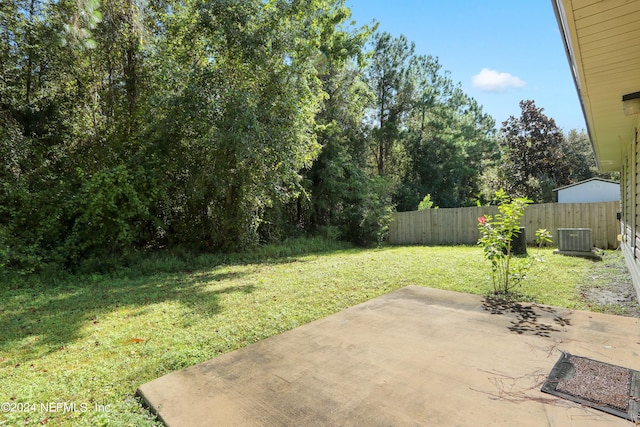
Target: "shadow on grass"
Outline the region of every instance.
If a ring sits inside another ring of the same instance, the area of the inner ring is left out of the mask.
[[[507,329],[518,334],[530,334],[545,337],[549,337],[551,332],[561,332],[557,327],[564,327],[570,325],[570,319],[560,315],[557,310],[551,307],[545,307],[532,304],[524,304],[505,297],[502,295],[492,295],[485,297],[482,305],[483,309],[488,311],[492,314],[501,315],[508,315],[515,318]],[[551,314],[553,324],[539,322],[544,313]]]
[[[166,275],[152,278],[131,280],[123,279],[108,280],[83,285],[42,288],[35,290],[23,289],[6,292],[3,296],[9,308],[0,308],[0,331],[3,331],[0,343],[0,349],[6,351],[17,346],[26,346],[30,337],[39,348],[38,357],[59,350],[81,338],[80,330],[87,324],[99,322],[102,315],[124,308],[133,310],[131,321],[135,322],[135,313],[151,305],[167,301],[178,301],[198,312],[208,315],[214,315],[222,311],[219,302],[221,295],[237,292],[248,294],[254,291],[254,285],[237,285],[211,290],[211,282],[237,278],[243,274],[239,273],[232,274],[222,273],[190,278],[184,275]]]
[[[253,269],[247,265],[269,265],[307,262],[300,257],[308,255],[328,256],[351,248],[339,247],[319,252],[299,250],[297,255],[284,251],[274,254],[255,254],[232,256],[206,256],[194,260],[193,264],[180,260],[172,264],[173,259],[160,257],[153,259],[145,265],[134,267],[130,270],[124,268],[109,275],[100,275],[77,277],[72,276],[61,284],[47,286],[42,284],[32,288],[27,285],[12,289],[0,289],[0,332],[0,350],[7,351],[22,347],[28,353],[38,357],[57,351],[82,338],[81,329],[90,323],[99,323],[102,316],[123,308],[131,310],[131,322],[135,322],[135,316],[148,306],[168,301],[178,301],[201,315],[212,316],[221,312],[220,297],[225,294],[236,293],[251,294],[254,290],[254,285],[232,283],[252,273]],[[229,286],[223,287],[228,280]],[[37,351],[29,347],[38,347]]]

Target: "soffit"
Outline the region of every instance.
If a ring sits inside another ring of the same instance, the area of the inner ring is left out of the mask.
[[[622,105],[622,95],[640,91],[640,1],[634,0],[555,0],[573,71],[599,168],[604,171],[614,171],[620,169],[625,146],[634,139],[636,116],[624,116]]]

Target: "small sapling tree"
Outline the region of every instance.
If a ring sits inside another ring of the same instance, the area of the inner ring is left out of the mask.
[[[483,249],[484,255],[491,263],[492,280],[495,294],[508,294],[525,279],[534,262],[543,260],[538,256],[522,258],[517,260],[512,257],[512,241],[520,232],[520,222],[527,204],[533,202],[526,198],[512,198],[502,189],[495,193],[498,204],[498,213],[494,215],[484,215],[478,218],[478,225],[481,236],[478,243]],[[550,233],[544,229],[538,229],[536,233],[536,242],[539,247],[551,241]]]

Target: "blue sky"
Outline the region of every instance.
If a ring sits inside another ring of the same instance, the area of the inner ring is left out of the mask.
[[[345,0],[358,26],[371,23],[375,19],[380,23],[379,30],[396,36],[403,34],[416,44],[416,53],[437,56],[443,69],[449,71],[453,81],[462,85],[463,90],[481,104],[484,111],[494,117],[498,129],[509,116],[520,117],[519,100],[533,99],[537,106],[543,108],[546,115],[555,119],[557,125],[567,133],[570,129],[586,129],[582,112],[558,27],[550,0]]]

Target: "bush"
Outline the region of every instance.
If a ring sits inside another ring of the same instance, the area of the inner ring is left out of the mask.
[[[341,233],[343,239],[361,246],[367,246],[373,244],[380,244],[386,238],[393,211],[393,206],[391,200],[391,187],[388,181],[382,178],[366,180],[365,187],[354,199],[350,200],[344,211],[344,219],[341,225]]]
[[[512,291],[526,276],[534,261],[539,260],[538,258],[531,258],[515,261],[512,257],[512,241],[520,232],[520,220],[524,214],[525,206],[533,201],[526,198],[517,198],[513,199],[503,190],[498,190],[495,195],[498,202],[498,209],[499,213],[493,216],[485,215],[478,218],[478,225],[481,235],[478,244],[482,246],[485,256],[491,263],[492,280],[494,288],[494,293],[506,294]],[[539,245],[551,241],[549,232],[545,230],[536,230],[536,240]]]
[[[438,209],[437,205],[434,208],[434,203],[431,199],[431,195],[427,194],[419,204],[418,206],[418,210],[420,211],[429,209],[433,208]]]
[[[142,201],[134,184],[134,178],[125,166],[118,166],[96,173],[84,182],[80,190],[75,203],[76,214],[71,232],[63,247],[68,262],[74,264],[85,259],[96,259],[99,265],[109,255],[125,253],[136,245],[134,244],[141,233],[140,229],[148,215],[146,207]]]

